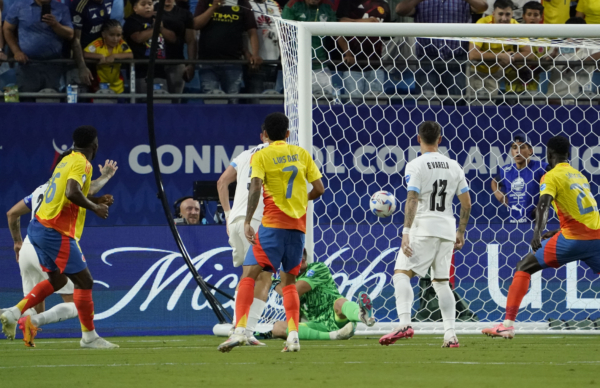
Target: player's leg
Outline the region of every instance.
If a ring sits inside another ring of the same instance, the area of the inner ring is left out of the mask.
[[[272,282],[272,273],[267,271],[262,271],[256,280],[254,292],[254,298],[249,312],[246,330],[246,337],[247,335],[249,345],[260,346],[265,346],[265,344],[257,340],[254,335],[256,327],[264,311],[268,297]]]
[[[282,287],[283,301],[288,329],[288,334],[285,347],[282,352],[296,352],[300,350],[300,346],[298,332],[298,326],[300,322],[300,302],[298,293],[296,287],[296,278],[299,273],[303,254],[305,239],[305,234],[297,230],[286,230],[281,233],[282,240],[284,244],[284,254],[282,258],[280,275]]]
[[[334,305],[334,311],[337,316],[342,319],[347,319],[352,322],[361,322],[370,327],[375,324],[375,319],[373,316],[373,311],[371,299],[366,292],[359,292],[358,297],[358,303],[350,301],[344,298],[337,299]]]
[[[456,302],[449,282],[451,263],[452,265],[452,254],[454,245],[453,241],[439,239],[438,250],[431,268],[432,272],[432,285],[437,295],[438,299],[444,327],[444,341],[442,347],[455,348],[460,346],[455,332],[456,306]]]
[[[336,328],[332,330],[322,323],[316,322],[303,322],[298,325],[298,335],[300,340],[346,340],[350,338],[354,335],[355,324],[352,322],[348,322],[340,328]],[[272,334],[274,338],[288,339],[288,330],[287,323],[283,321],[279,321],[274,324]]]
[[[273,271],[278,268],[283,254],[283,248],[280,242],[281,237],[279,230],[272,228],[266,228],[261,225],[256,233],[256,243],[247,253],[244,262],[242,277],[238,285],[238,290],[236,298],[235,317],[235,331],[226,341],[219,345],[218,350],[222,352],[228,352],[236,346],[242,346],[247,344],[246,329],[251,306],[253,302],[256,280],[264,270]]]
[[[409,280],[416,275],[423,276],[426,274],[434,260],[440,239],[421,237],[411,237],[411,246],[413,250],[412,258],[407,257],[401,249],[398,252],[393,281],[395,290],[396,306],[400,324],[397,329],[386,335],[381,337],[379,341],[381,345],[389,345],[395,343],[398,339],[405,338],[412,338],[414,334],[411,324],[411,317],[412,305],[414,301],[414,292]]]

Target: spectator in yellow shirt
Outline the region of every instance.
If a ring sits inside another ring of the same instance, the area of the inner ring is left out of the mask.
[[[470,42],[469,47],[469,60],[476,62],[487,62],[477,65],[474,69],[475,74],[469,78],[469,85],[473,92],[477,94],[478,99],[492,100],[498,95],[498,81],[502,79],[506,80],[508,85],[506,90],[510,90],[510,85],[517,77],[517,73],[513,62],[521,61],[531,54],[531,48],[526,45],[517,45],[496,43],[480,42]],[[514,5],[511,0],[496,0],[492,14],[479,20],[477,23],[482,24],[519,24],[516,20],[512,18]]]
[[[579,0],[576,10],[576,17],[584,18],[587,24],[600,24],[600,0]]]
[[[544,0],[542,1],[544,8],[544,24],[565,24],[570,17],[571,0]]]
[[[113,62],[116,59],[133,59],[133,54],[127,43],[122,39],[122,28],[119,21],[112,19],[103,24],[101,32],[102,36],[91,43],[84,49],[84,58],[89,59],[96,59],[99,61],[96,69],[95,84],[94,86],[96,91],[99,83],[108,83],[110,88],[117,94],[123,93],[124,89],[123,79],[120,72],[121,64]]]

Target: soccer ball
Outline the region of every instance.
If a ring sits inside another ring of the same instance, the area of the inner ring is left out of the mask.
[[[370,202],[370,209],[372,213],[381,218],[387,217],[391,215],[395,212],[396,208],[396,200],[394,196],[389,192],[385,191],[378,191],[371,197]]]

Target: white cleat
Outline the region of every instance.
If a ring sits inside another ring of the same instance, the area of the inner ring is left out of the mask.
[[[297,335],[292,338],[287,337],[289,338],[284,343],[284,347],[282,351],[283,352],[299,352],[300,350],[300,346],[299,339]]]
[[[0,317],[0,322],[2,325],[2,331],[6,338],[10,340],[14,340],[15,338],[17,325],[19,317],[15,317],[11,310],[5,310]]]
[[[254,335],[247,337],[247,344],[250,346],[266,346],[266,344],[261,342],[260,341],[256,339]]]
[[[119,347],[119,345],[111,343],[100,337],[97,337],[97,338],[91,341],[92,342],[87,342],[82,339],[81,338],[80,345],[83,348],[104,349],[120,348]]]
[[[330,333],[334,335],[333,336],[332,340],[347,340],[354,336],[355,328],[356,330],[356,324],[353,322],[349,322],[343,327],[332,333]]]
[[[223,353],[230,352],[234,347],[248,345],[248,338],[243,334],[235,334],[234,332],[234,334],[230,336],[227,340],[218,346],[218,350]]]

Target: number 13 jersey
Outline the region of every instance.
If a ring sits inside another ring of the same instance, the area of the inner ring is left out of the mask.
[[[265,148],[252,155],[251,164],[251,178],[259,178],[263,180],[264,194],[264,213],[262,221],[262,225],[266,227],[284,229],[291,229],[306,232],[306,212],[308,201],[307,182],[313,182],[322,176],[311,156],[307,151],[300,147],[288,144],[284,141],[275,141]]]
[[[419,194],[418,206],[414,222],[411,226],[411,236],[434,237],[455,241],[456,237],[456,220],[454,215],[452,203],[455,195],[459,195],[468,191],[469,189],[463,170],[457,162],[437,152],[428,152],[418,157],[406,165],[405,175],[407,192],[413,191]]]

